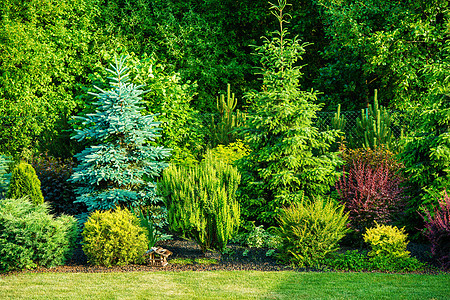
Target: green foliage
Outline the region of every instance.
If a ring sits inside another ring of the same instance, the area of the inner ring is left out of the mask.
[[[272,233],[267,230],[265,230],[263,225],[257,226],[252,222],[243,228],[247,231],[240,233],[234,237],[232,241],[252,248],[271,248],[276,249],[280,244],[280,240],[277,235]]]
[[[337,176],[336,167],[338,161],[335,153],[330,153],[329,148],[338,135],[338,131],[328,131],[320,132],[313,122],[321,106],[314,103],[317,97],[317,91],[301,91],[298,86],[302,73],[298,63],[308,43],[301,44],[297,38],[289,39],[287,30],[283,27],[288,16],[282,12],[287,6],[286,1],[281,0],[278,4],[271,7],[272,12],[278,19],[280,30],[273,33],[272,39],[263,38],[263,45],[255,48],[261,63],[260,73],[263,80],[263,90],[246,93],[246,98],[250,101],[252,110],[243,129],[245,140],[253,151],[238,164],[242,174],[242,187],[240,191],[240,200],[245,218],[272,225],[281,207],[288,205],[300,195],[304,193],[307,197],[321,195],[329,191]]]
[[[89,211],[111,209],[117,206],[158,205],[160,200],[155,194],[155,180],[166,166],[164,159],[169,156],[169,149],[159,146],[154,146],[154,142],[160,132],[159,123],[154,120],[154,115],[141,115],[141,95],[145,92],[129,81],[128,69],[125,65],[126,57],[121,57],[109,71],[112,75],[109,91],[98,88],[99,93],[93,95],[98,99],[94,104],[97,108],[95,112],[79,118],[82,122],[83,127],[77,129],[73,138],[79,141],[88,141],[91,145],[75,156],[80,163],[75,169],[70,179],[72,183],[81,184],[76,190],[78,196],[76,202],[85,203]]]
[[[0,155],[0,199],[1,199],[7,194],[10,182],[10,177],[11,175],[12,174],[8,173],[9,167],[9,163],[11,163],[6,156],[2,155]]]
[[[83,250],[91,264],[105,266],[120,265],[124,265],[132,263],[142,263],[144,260],[144,254],[148,249],[146,229],[141,226],[137,217],[126,209],[117,208],[115,211],[109,210],[102,212],[98,211],[94,211],[90,216],[84,227],[82,234],[83,238]]]
[[[320,51],[323,61],[317,73],[318,77],[313,81],[324,93],[322,100],[334,108],[340,102],[345,110],[353,110],[368,107],[373,89],[379,89],[385,106],[403,109],[422,104],[429,89],[439,86],[442,82],[434,81],[422,71],[428,64],[439,68],[440,62],[445,55],[444,45],[447,41],[449,13],[447,1],[435,0],[426,1],[418,0],[401,1],[369,0],[355,3],[351,0],[317,0],[323,30],[327,43]]]
[[[361,111],[361,118],[356,119],[356,126],[354,132],[349,137],[349,142],[352,148],[375,148],[382,145],[388,149],[394,149],[395,145],[395,140],[391,128],[392,120],[386,108],[378,104],[377,94],[377,90],[375,90],[374,102],[373,106],[371,105],[366,109]]]
[[[164,197],[168,213],[168,220],[170,229],[180,233],[189,238],[193,238],[200,246],[203,252],[210,248],[221,250],[225,247],[229,239],[236,233],[240,223],[240,210],[239,205],[235,198],[235,194],[240,180],[240,176],[236,168],[220,160],[215,159],[211,153],[207,153],[205,159],[198,165],[188,168],[171,165],[164,171],[162,180],[159,185],[159,190]]]
[[[72,217],[63,215],[55,219],[49,212],[49,208],[47,203],[40,205],[34,205],[26,198],[20,199],[3,199],[0,203],[0,270],[5,271],[17,270],[33,268],[38,266],[51,267],[64,264],[71,255],[74,248],[76,239],[78,235],[78,229],[76,220]]]
[[[68,180],[73,172],[74,162],[70,159],[58,159],[49,155],[46,153],[42,153],[38,156],[33,156],[31,160],[31,164],[35,170],[38,177],[41,183],[41,190],[45,200],[51,207],[52,213],[59,215],[63,214],[76,215],[86,211],[86,206],[82,203],[74,203],[76,196],[74,190],[74,185],[68,181]]]
[[[130,64],[130,71],[134,77],[133,82],[137,84],[141,84],[146,86],[147,92],[142,95],[145,108],[142,114],[155,114],[155,120],[161,122],[160,126],[162,129],[159,141],[164,147],[172,149],[171,154],[170,161],[176,164],[191,165],[197,163],[201,155],[206,149],[205,130],[198,112],[191,107],[192,101],[197,93],[197,85],[188,81],[183,83],[178,72],[169,71],[165,65],[158,62],[153,56],[148,58],[145,54],[141,59],[131,57]]]
[[[337,243],[349,231],[346,227],[348,219],[348,213],[344,214],[344,206],[334,204],[330,199],[326,200],[319,198],[313,202],[305,201],[301,203],[295,203],[290,207],[282,210],[278,218],[281,227],[276,231],[281,239],[280,252],[283,259],[291,262],[300,267],[309,266],[316,266],[324,258],[331,253],[337,250]]]
[[[381,225],[376,223],[376,226],[367,230],[363,236],[365,242],[371,246],[371,251],[367,254],[372,257],[381,256],[387,256],[398,259],[404,258],[409,256],[410,252],[405,250],[408,243],[407,239],[407,235],[404,231],[404,228],[400,229],[394,226]]]
[[[171,239],[171,235],[163,234],[159,231],[157,227],[161,227],[166,224],[160,224],[161,220],[154,220],[153,215],[155,214],[150,207],[131,207],[131,211],[139,220],[141,227],[147,230],[148,244],[148,250],[155,246],[158,241],[166,240]]]
[[[346,120],[345,116],[341,115],[341,105],[339,104],[337,108],[337,112],[336,112],[331,120],[331,128],[337,130],[342,131],[340,132],[345,132],[345,128],[347,120]]]
[[[240,159],[246,156],[250,153],[250,150],[246,144],[241,140],[237,140],[236,142],[231,143],[226,146],[220,144],[216,147],[208,151],[212,154],[212,156],[229,164],[233,164]]]
[[[41,189],[41,184],[39,180],[33,167],[29,164],[23,161],[14,166],[12,170],[10,184],[7,196],[9,198],[17,198],[28,197],[35,205],[41,204],[45,201]]]
[[[0,5],[0,63],[2,71],[0,73],[0,142],[0,151],[12,155],[19,153],[25,148],[48,150],[53,154],[67,157],[73,155],[73,143],[69,141],[68,122],[71,115],[82,103],[78,103],[79,84],[87,81],[87,76],[97,63],[99,59],[98,53],[104,51],[100,48],[112,43],[114,38],[102,36],[102,29],[97,27],[95,21],[99,13],[97,0],[64,0],[56,2],[49,0],[33,0],[25,2],[16,0],[1,0]]]
[[[129,52],[155,54],[170,70],[179,72],[183,81],[191,80],[198,82],[199,87],[198,94],[193,104],[195,108],[205,111],[212,111],[214,107],[215,94],[222,89],[223,85],[228,82],[235,86],[241,86],[249,81],[254,84],[255,79],[250,76],[252,59],[248,54],[248,46],[253,35],[263,32],[264,28],[255,26],[254,22],[261,22],[262,17],[254,10],[262,4],[246,1],[238,3],[227,1],[192,1],[132,0],[125,2],[118,0],[114,0],[99,4],[98,8],[100,12],[99,27],[104,28],[106,35],[117,37],[125,45]],[[247,14],[243,15],[243,9],[247,9]]]
[[[227,98],[225,101],[225,95],[220,95],[220,97],[217,97],[217,109],[219,113],[220,117],[220,121],[216,124],[213,114],[210,127],[211,136],[213,145],[224,144],[222,145],[227,145],[232,142],[236,141],[237,137],[236,133],[236,129],[242,126],[245,119],[245,115],[238,110],[235,112],[233,112],[236,107],[237,103],[237,98],[235,98],[235,94],[231,92],[231,87],[229,83],[227,86]]]
[[[450,71],[448,67],[450,63],[450,41],[446,40],[440,56],[433,62],[428,63],[423,71],[425,76],[429,81],[430,86],[424,105],[420,111],[419,125],[415,134],[407,143],[401,157],[405,165],[405,173],[409,180],[410,190],[411,195],[407,212],[409,223],[415,226],[409,230],[422,229],[416,225],[423,223],[418,213],[428,211],[433,214],[434,208],[439,205],[438,200],[442,195],[444,190],[450,185],[450,83]]]
[[[335,253],[323,260],[322,264],[335,270],[352,271],[371,271],[394,272],[416,272],[425,271],[426,265],[413,257],[405,257],[401,259],[393,259],[389,257],[382,256],[372,257],[368,256],[367,250],[357,251],[359,250],[349,250],[342,253]]]

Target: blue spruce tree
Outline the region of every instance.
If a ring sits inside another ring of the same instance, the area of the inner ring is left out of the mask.
[[[72,138],[78,141],[86,141],[92,145],[74,156],[80,161],[69,181],[80,185],[76,190],[78,196],[76,202],[84,202],[87,206],[89,211],[110,209],[118,206],[128,207],[159,204],[159,199],[155,193],[155,180],[167,165],[164,159],[170,155],[170,149],[154,145],[161,129],[159,127],[160,123],[154,120],[155,115],[142,115],[141,96],[144,92],[141,86],[131,83],[126,65],[126,57],[120,57],[107,71],[112,74],[109,91],[93,86],[100,92],[92,95],[98,99],[94,103],[96,111],[85,116],[75,117],[81,120],[82,126]]]

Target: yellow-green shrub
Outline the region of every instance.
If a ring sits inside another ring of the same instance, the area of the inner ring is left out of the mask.
[[[171,165],[164,170],[163,177],[158,186],[160,193],[164,196],[168,214],[168,221],[170,229],[196,241],[204,252],[208,249],[222,250],[230,239],[238,230],[240,223],[240,207],[235,195],[240,181],[240,175],[236,167],[228,164],[221,160],[217,159],[208,151],[204,160],[198,165],[188,168]]]
[[[114,265],[125,265],[131,263],[139,263],[143,262],[143,256],[147,249],[147,231],[141,226],[137,217],[126,209],[117,208],[116,210],[110,210],[102,212],[98,211],[93,212],[86,222],[82,233],[83,239],[83,250],[87,256],[90,263],[97,265],[109,266]]]
[[[407,238],[407,234],[404,232],[404,228],[400,229],[394,226],[381,225],[376,222],[376,227],[371,228],[367,230],[363,237],[365,242],[371,246],[371,251],[367,254],[372,257],[381,256],[396,258],[404,258],[409,257],[410,252],[405,250],[408,243]]]
[[[37,176],[35,171],[33,167],[29,164],[22,161],[13,168],[11,175],[9,190],[7,196],[9,198],[16,198],[29,197],[33,204],[41,204],[45,201],[41,189],[41,183]]]
[[[249,154],[251,149],[241,140],[236,140],[238,141],[229,144],[229,145],[225,146],[221,144],[214,148],[209,151],[212,156],[229,164],[233,164],[237,160]]]
[[[336,250],[338,241],[344,236],[348,230],[346,226],[348,221],[348,213],[344,214],[344,206],[335,204],[330,200],[325,201],[319,198],[313,202],[305,201],[294,204],[290,207],[282,210],[278,219],[281,227],[276,231],[281,239],[280,251],[283,259],[291,262],[300,267],[309,266],[314,266],[319,263],[329,254]]]

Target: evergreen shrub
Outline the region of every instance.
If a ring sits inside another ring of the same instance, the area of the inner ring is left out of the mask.
[[[33,167],[29,164],[23,161],[22,161],[12,168],[9,190],[7,196],[9,198],[18,198],[29,197],[32,202],[37,205],[44,203],[44,198],[41,189],[41,184],[39,180]]]
[[[434,215],[432,216],[430,212],[426,210],[423,217],[426,223],[425,224],[424,234],[430,242],[432,247],[431,250],[433,256],[440,264],[444,270],[449,271],[450,269],[450,198],[446,192],[445,193],[443,199],[439,203],[439,207],[434,208]]]
[[[291,262],[300,267],[311,266],[315,266],[321,262],[325,257],[338,249],[337,242],[347,234],[347,230],[348,213],[344,213],[344,206],[335,204],[329,199],[325,201],[321,197],[312,202],[306,200],[299,203],[295,203],[291,207],[283,209],[278,218],[280,226],[277,232],[281,239],[281,244],[279,249],[283,260]]]
[[[144,255],[148,248],[148,243],[147,230],[141,226],[138,218],[127,209],[116,208],[116,210],[98,211],[94,211],[90,216],[84,226],[82,234],[83,240],[82,248],[87,257],[89,262],[94,265],[110,266],[115,265],[126,265],[132,263],[142,263],[144,260]]]
[[[239,194],[244,219],[268,225],[275,225],[277,216],[282,207],[288,206],[303,196],[314,197],[328,193],[334,184],[338,174],[336,167],[339,162],[336,154],[329,149],[340,133],[336,130],[320,131],[314,122],[322,106],[316,103],[318,92],[312,90],[302,91],[299,84],[302,72],[299,62],[309,43],[301,43],[297,37],[290,38],[287,30],[283,26],[288,22],[289,14],[283,14],[288,5],[285,0],[279,0],[277,4],[272,4],[270,12],[278,18],[279,30],[274,32],[270,38],[263,37],[262,45],[255,48],[261,65],[259,73],[262,79],[262,90],[245,93],[246,100],[251,104],[249,113],[245,124],[242,128],[242,133],[251,150],[250,154],[238,162],[242,177],[242,183]]]
[[[77,222],[73,217],[65,215],[55,218],[50,214],[48,204],[36,205],[32,204],[30,200],[26,198],[19,199],[5,199],[0,202],[0,270],[5,271],[17,270],[33,268],[37,266],[52,267],[58,265],[63,265],[72,254],[78,234]]]
[[[62,214],[77,215],[87,210],[86,207],[83,203],[75,203],[76,197],[74,189],[74,184],[69,182],[68,180],[73,172],[74,162],[70,159],[65,159],[65,160],[54,158],[46,153],[42,153],[38,156],[34,156],[31,161],[31,162],[41,183],[41,190],[45,200],[50,204],[52,212],[58,215]]]
[[[168,164],[163,160],[170,155],[169,149],[155,145],[161,129],[153,114],[142,115],[142,96],[145,92],[138,86],[130,82],[129,69],[126,65],[126,57],[121,57],[107,70],[111,75],[109,88],[104,90],[97,87],[98,93],[92,95],[97,99],[93,104],[96,108],[95,112],[77,118],[82,122],[73,138],[80,142],[87,142],[91,144],[81,152],[75,155],[79,162],[70,178],[71,182],[80,185],[76,188],[77,198],[76,202],[84,203],[87,207],[88,211],[113,209],[117,206],[124,206],[161,205],[161,199],[156,196],[155,183],[161,172]]]
[[[200,246],[202,250],[212,249],[223,250],[229,240],[238,230],[240,223],[240,208],[235,195],[240,180],[240,176],[236,168],[220,160],[215,159],[209,151],[200,164],[190,168],[170,166],[164,171],[159,187],[160,192],[164,196],[168,214],[169,228],[189,238],[193,238]]]
[[[409,251],[405,251],[408,243],[407,239],[407,235],[404,231],[404,229],[399,229],[394,226],[388,226],[376,223],[375,222],[375,227],[369,229],[363,234],[364,240],[367,243],[371,246],[371,251],[367,254],[373,257],[378,255],[383,256],[390,256],[396,258],[403,258],[409,256]]]

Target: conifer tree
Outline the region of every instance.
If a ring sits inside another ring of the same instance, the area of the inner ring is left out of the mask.
[[[313,122],[316,117],[316,112],[320,110],[320,106],[314,103],[317,99],[317,91],[300,91],[299,80],[302,75],[301,68],[298,63],[308,43],[301,44],[297,38],[288,38],[288,31],[283,27],[289,16],[283,12],[287,5],[286,0],[279,0],[277,5],[272,4],[271,11],[279,22],[280,30],[274,32],[271,39],[263,37],[263,45],[255,48],[261,64],[260,73],[263,81],[262,90],[249,93],[245,96],[252,103],[253,113],[249,114],[244,132],[247,141],[253,152],[239,163],[242,174],[242,181],[240,201],[243,215],[250,219],[274,225],[276,214],[283,206],[287,206],[295,199],[300,199],[299,195],[303,194],[308,197],[327,193],[337,177],[336,170],[337,156],[329,151],[330,146],[337,136],[337,130],[320,132]]]
[[[29,197],[31,202],[36,205],[44,203],[44,198],[41,189],[41,183],[37,176],[35,171],[33,167],[29,164],[21,160],[13,169],[11,173],[9,188],[7,195],[8,198],[12,198],[17,199],[24,197]]]
[[[82,121],[82,128],[76,130],[76,134],[72,137],[78,141],[86,141],[92,144],[81,152],[75,155],[79,162],[70,180],[74,183],[81,184],[76,190],[78,196],[76,202],[84,202],[87,206],[89,211],[96,210],[105,210],[120,206],[129,207],[139,205],[153,205],[158,204],[159,200],[155,193],[155,181],[167,164],[164,159],[170,155],[169,149],[154,144],[160,130],[158,122],[154,121],[155,115],[141,115],[141,95],[146,93],[138,86],[130,82],[128,70],[126,66],[126,57],[120,57],[107,71],[112,74],[109,91],[93,86],[100,92],[94,95],[98,101],[93,103],[97,108],[94,113],[76,117]]]

